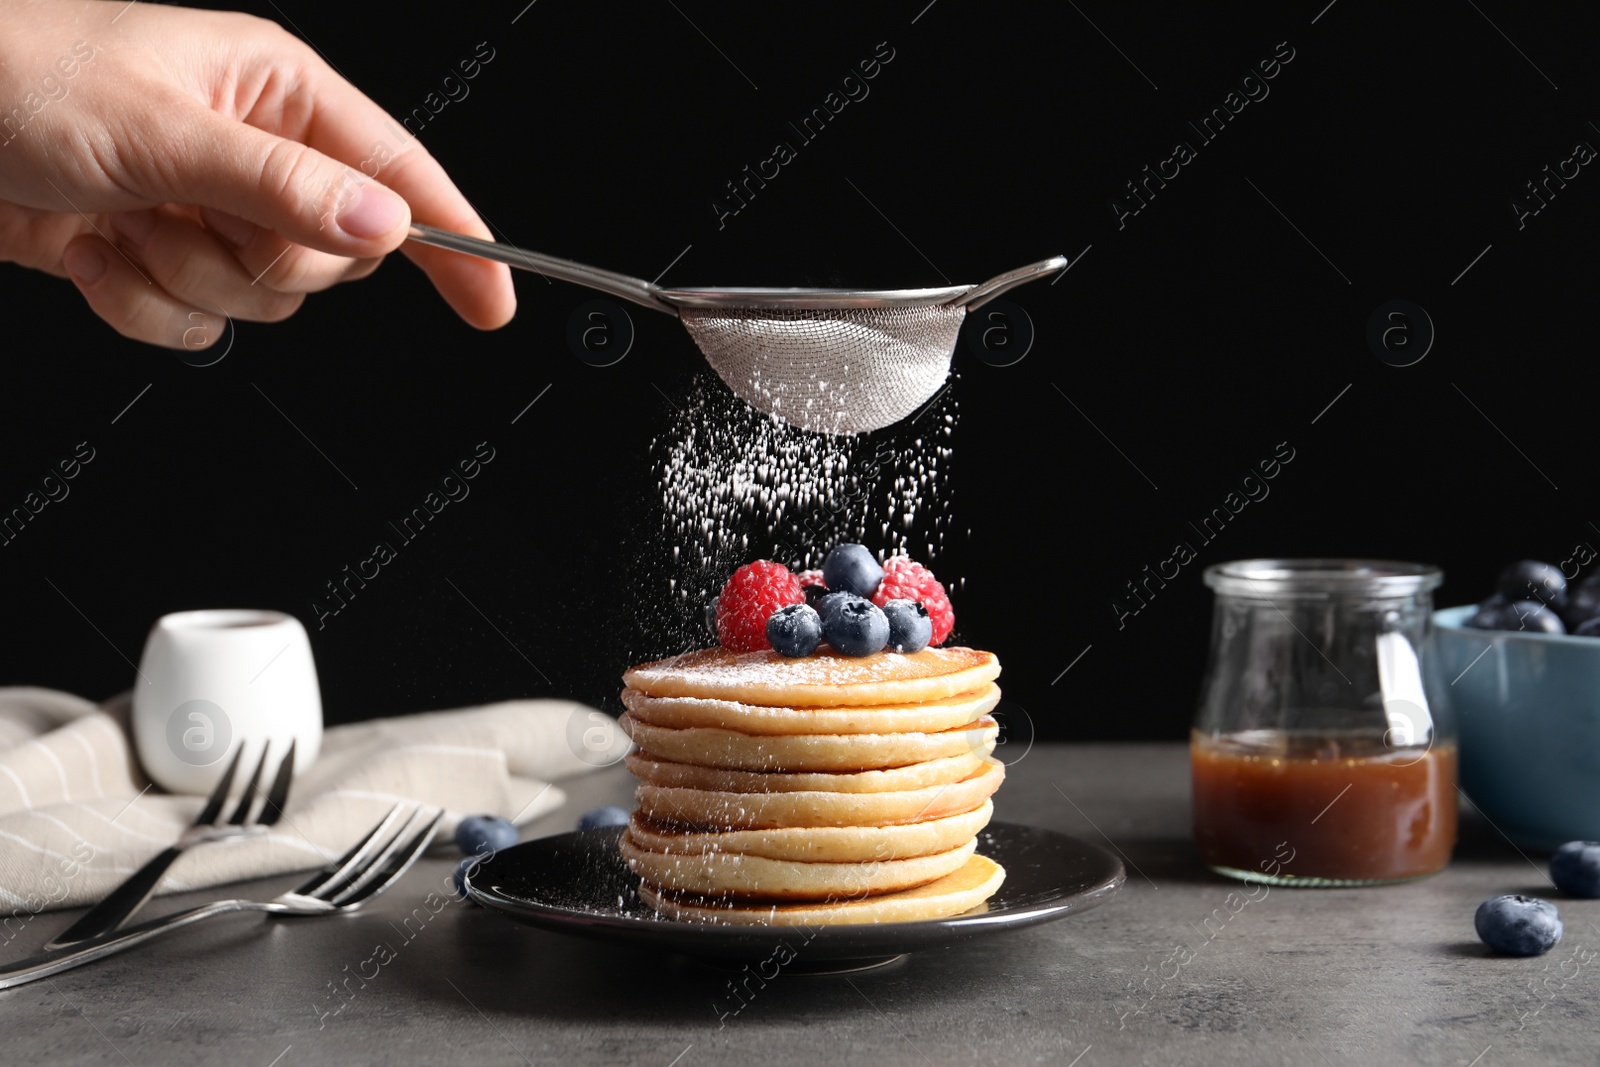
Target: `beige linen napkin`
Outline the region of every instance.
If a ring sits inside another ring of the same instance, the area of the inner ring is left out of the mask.
[[[627,749],[627,740],[611,719],[580,703],[527,699],[326,728],[318,760],[295,779],[282,819],[264,835],[195,846],[172,865],[157,892],[170,893],[317,867],[343,853],[398,801],[414,801],[446,809],[438,841],[448,841],[460,816],[489,812],[523,824],[561,807],[566,797],[553,783],[617,761]],[[42,910],[83,905],[99,900],[152,856],[174,842],[203,806],[204,797],[168,795],[153,787],[138,766],[127,731],[127,695],[101,706],[62,691],[0,686],[0,941],[10,940],[18,923]],[[253,745],[241,765],[241,784],[260,755]],[[272,756],[266,774],[269,781],[278,757]]]

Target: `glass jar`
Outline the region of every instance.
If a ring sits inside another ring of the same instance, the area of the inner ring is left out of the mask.
[[[1259,559],[1214,565],[1203,575],[1215,598],[1209,660],[1191,740],[1195,837],[1205,863],[1220,874],[1278,885],[1343,886],[1399,882],[1433,873],[1446,866],[1455,842],[1457,819],[1455,731],[1428,699],[1424,678],[1433,591],[1443,579],[1437,567],[1402,562],[1324,559]]]

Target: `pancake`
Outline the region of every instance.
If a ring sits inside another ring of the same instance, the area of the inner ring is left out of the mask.
[[[909,655],[887,651],[861,657],[845,657],[824,646],[810,656],[789,659],[771,650],[738,653],[719,647],[702,649],[635,667],[623,673],[624,683],[629,688],[654,697],[684,697],[727,700],[744,704],[790,708],[863,707],[929,702],[980,689],[999,675],[1000,667],[994,654],[962,647],[927,648]]]
[[[981,771],[993,747],[992,742],[977,751],[895,768],[854,772],[755,772],[719,769],[662,760],[650,753],[631,753],[626,758],[627,767],[638,779],[655,785],[741,793],[789,792],[809,791],[866,793],[911,790],[954,783]]]
[[[999,701],[1000,689],[991,682],[972,691],[922,703],[887,705],[859,708],[793,708],[743,704],[736,701],[695,697],[653,697],[632,689],[622,690],[622,704],[636,720],[667,728],[720,727],[754,735],[837,734],[917,732],[937,732],[958,728],[990,712]]]
[[[695,854],[654,852],[637,846],[629,832],[623,834],[618,844],[625,862],[647,884],[660,889],[703,895],[731,895],[744,899],[813,901],[830,897],[855,897],[909,889],[941,878],[961,868],[975,852],[975,839],[946,852],[910,858],[853,862],[803,862],[715,852]]]
[[[971,811],[981,806],[1003,782],[1005,766],[990,757],[979,773],[955,783],[912,790],[866,793],[808,791],[764,793],[731,792],[662,786],[641,782],[635,790],[640,812],[649,821],[702,829],[750,829],[882,826],[907,824]]]
[[[986,799],[981,806],[969,812],[908,824],[881,826],[789,828],[716,832],[678,830],[652,823],[635,814],[628,834],[637,846],[658,853],[698,853],[717,852],[805,862],[853,862],[905,858],[947,852],[971,840],[988,824],[993,812],[993,803]]]
[[[619,725],[640,749],[666,760],[699,766],[748,771],[856,771],[898,767],[991,749],[998,735],[998,724],[987,716],[956,729],[932,733],[910,732],[886,734],[750,735],[727,729],[703,727],[677,729],[654,726],[634,718],[630,712],[620,716]]]
[[[665,917],[677,920],[718,924],[810,926],[920,921],[954,916],[979,908],[999,889],[1004,879],[1004,869],[984,856],[972,855],[959,870],[914,889],[844,901],[758,905],[698,898],[659,892],[646,883],[639,887],[639,897]]]

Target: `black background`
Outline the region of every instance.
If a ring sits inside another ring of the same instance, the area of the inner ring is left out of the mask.
[[[961,531],[930,563],[959,589],[957,638],[1000,654],[1007,694],[1049,739],[1183,737],[1191,713],[1210,624],[1204,565],[1254,555],[1372,556],[1433,561],[1447,572],[1441,605],[1479,599],[1502,564],[1521,555],[1561,562],[1580,541],[1600,543],[1594,506],[1591,294],[1600,179],[1588,166],[1520,229],[1509,201],[1581,141],[1600,146],[1592,25],[1570,10],[1467,3],[1399,7],[1363,0],[1177,9],[1095,4],[811,4],[778,10],[691,0],[649,4],[317,5],[286,1],[252,8],[291,27],[394,115],[409,113],[484,41],[495,57],[421,135],[503,240],[649,278],[668,284],[917,286],[972,281],[1057,252],[1076,257],[1068,274],[1015,292],[1038,331],[1026,360],[994,368],[958,350],[950,511]],[[163,612],[209,606],[279,607],[308,623],[331,722],[525,695],[568,695],[612,707],[621,668],[665,648],[650,622],[670,574],[652,563],[660,517],[649,442],[669,430],[705,365],[679,324],[636,310],[633,350],[615,367],[586,366],[564,341],[569,314],[594,293],[520,273],[517,320],[487,335],[462,325],[398,255],[370,280],[315,297],[287,324],[241,326],[225,359],[205,369],[122,339],[88,313],[69,284],[6,266],[0,509],[18,505],[56,459],[87,439],[97,457],[0,555],[6,625],[0,680],[105,696],[128,685],[148,625]],[[319,630],[311,602],[483,440],[497,457],[395,562]],[[720,230],[711,200],[883,41],[895,57],[797,160]],[[1394,298],[1425,307],[1438,337],[1420,364],[1388,366],[1366,344],[1368,316]],[[1283,441],[1293,462],[1207,546],[1188,531]],[[1187,131],[1283,41],[1295,56],[1210,145]],[[1120,228],[1109,201],[1183,138],[1198,157]],[[1185,539],[1200,556],[1121,627],[1110,600]]]

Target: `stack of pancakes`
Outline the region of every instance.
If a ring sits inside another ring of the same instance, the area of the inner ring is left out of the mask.
[[[916,920],[958,914],[983,904],[999,887],[1005,872],[976,851],[976,836],[992,817],[991,795],[1003,781],[1004,766],[991,756],[999,728],[987,713],[998,703],[998,660],[990,653],[958,647],[845,658],[824,647],[812,656],[790,659],[769,651],[737,653],[721,648],[702,649],[626,671],[621,726],[638,747],[627,763],[639,780],[637,809],[619,844],[646,901],[671,918],[730,923],[855,923]]]

